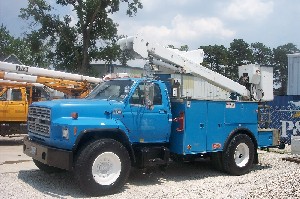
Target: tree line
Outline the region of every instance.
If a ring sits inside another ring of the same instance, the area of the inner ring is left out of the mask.
[[[56,5],[51,5],[45,0],[28,0],[28,6],[25,8],[21,8],[19,17],[28,23],[28,31],[24,33],[24,37],[14,39],[9,33],[2,23],[1,30],[1,45],[0,49],[2,53],[9,53],[14,52],[24,64],[37,65],[44,67],[48,65],[53,65],[58,70],[89,75],[94,74],[89,64],[91,61],[100,60],[110,63],[118,59],[118,55],[121,53],[116,41],[120,38],[117,34],[117,30],[118,24],[113,21],[110,16],[119,11],[121,3],[127,5],[126,15],[130,16],[134,16],[138,9],[142,9],[142,4],[137,0],[90,0],[86,1],[78,0],[56,0]],[[59,9],[67,9],[72,10],[72,17],[69,11],[65,16],[57,11]]]
[[[290,43],[285,44],[272,49],[259,42],[249,44],[242,39],[234,39],[230,44],[229,48],[224,47],[223,45],[217,45],[201,46],[200,48],[205,52],[203,65],[227,77],[236,81],[238,80],[238,66],[248,64],[256,64],[273,67],[274,75],[274,90],[277,95],[285,95],[287,90],[288,60],[287,54],[291,54],[295,53],[300,52],[298,48],[294,44]]]
[[[113,21],[109,16],[119,11],[121,3],[127,4],[127,9],[125,14],[132,18],[143,6],[139,0],[91,0],[87,1],[77,0],[56,0],[56,8],[50,5],[44,0],[28,0],[28,6],[21,9],[19,17],[28,22],[29,28],[22,38],[16,38],[11,35],[3,23],[0,28],[0,58],[13,54],[17,56],[23,64],[42,67],[55,66],[55,69],[60,70],[87,75],[95,75],[89,63],[93,61],[101,60],[108,63],[118,60],[123,64],[131,58],[121,53],[116,41],[124,36],[117,35],[118,24]],[[205,54],[203,65],[233,80],[238,80],[238,66],[246,64],[256,64],[273,66],[275,83],[278,94],[285,94],[287,81],[287,54],[300,52],[294,44],[290,43],[272,49],[259,42],[250,44],[246,43],[243,39],[234,39],[230,44],[229,48],[219,45],[199,46],[204,50]],[[66,7],[70,8],[76,16],[75,25],[71,15],[62,15],[57,14],[57,8],[63,8]],[[178,50],[187,51],[189,46],[185,45]],[[171,44],[169,47],[174,48]]]

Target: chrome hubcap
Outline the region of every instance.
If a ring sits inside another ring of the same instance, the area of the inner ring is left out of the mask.
[[[249,147],[244,143],[240,143],[236,148],[234,156],[234,160],[236,164],[238,167],[242,167],[246,166],[247,162],[248,163],[250,156],[249,151]]]
[[[121,162],[119,158],[115,153],[111,152],[105,152],[101,154],[94,160],[92,167],[92,173],[94,180],[98,183],[102,185],[109,185],[115,182],[118,178],[121,172]]]

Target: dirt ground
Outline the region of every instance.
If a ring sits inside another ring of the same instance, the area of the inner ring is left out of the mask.
[[[37,169],[37,168],[30,157],[26,156],[23,152],[23,139],[25,135],[16,135],[12,136],[0,137],[0,173],[11,173],[18,172],[21,170],[28,170]]]
[[[147,198],[152,199],[173,198],[300,198],[299,183],[300,175],[299,164],[282,159],[292,155],[287,153],[286,149],[274,153],[272,148],[269,152],[259,150],[259,164],[253,166],[249,173],[241,176],[231,176],[213,169],[209,161],[202,161],[191,163],[176,163],[170,164],[166,171],[157,169],[146,173],[142,170],[132,169],[128,181],[120,192],[112,196],[104,196],[103,199],[109,199],[113,198],[118,199],[130,198],[134,199]],[[30,157],[23,154],[23,141],[24,135],[19,136],[0,137],[0,198],[20,198],[24,199],[41,198],[90,198],[80,190],[72,172],[68,172],[48,174],[39,170],[34,164]]]

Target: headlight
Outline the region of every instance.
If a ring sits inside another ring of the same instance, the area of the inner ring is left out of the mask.
[[[63,127],[62,130],[62,137],[66,139],[69,139],[69,131],[67,127]]]

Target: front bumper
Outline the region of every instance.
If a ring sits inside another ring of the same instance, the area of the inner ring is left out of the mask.
[[[72,169],[73,156],[73,152],[71,151],[64,150],[50,147],[39,144],[37,142],[33,141],[27,136],[24,137],[23,151],[25,154],[42,163],[51,166],[56,167],[61,169],[70,170]]]

